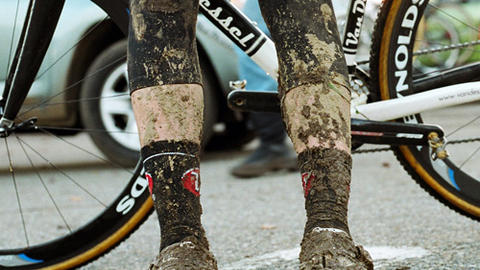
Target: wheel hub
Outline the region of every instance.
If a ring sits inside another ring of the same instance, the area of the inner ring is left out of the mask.
[[[11,134],[16,131],[27,131],[36,130],[37,128],[36,124],[37,120],[37,118],[31,118],[25,121],[21,122],[17,124],[13,121],[5,118],[1,118],[0,121],[0,138],[4,138],[9,136]]]

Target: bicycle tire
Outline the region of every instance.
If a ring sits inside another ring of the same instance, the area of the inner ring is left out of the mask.
[[[411,1],[393,0],[383,2],[374,31],[370,62],[371,74],[371,86],[370,90],[382,100],[400,98],[397,91],[397,87],[403,95],[408,95],[409,91],[404,91],[404,85],[408,85],[407,89],[412,89],[414,78],[424,75],[419,71],[414,69],[413,62],[417,59],[412,55],[420,39],[416,35],[416,31],[422,16],[429,4],[427,0],[422,6],[423,1]],[[399,146],[393,148],[395,155],[404,168],[420,186],[436,199],[457,212],[480,222],[480,180],[476,172],[466,171],[466,167],[460,162],[454,163],[464,158],[461,151],[455,152],[460,154],[449,157],[444,160],[432,160],[430,147]],[[466,113],[470,108],[467,104],[461,107],[457,107],[414,115],[396,120],[401,122],[420,123],[426,122],[425,117],[432,119],[446,111]],[[402,27],[402,23],[410,9],[418,11],[417,19],[409,18],[416,22],[409,29]],[[400,46],[406,46],[407,50],[403,53],[406,57],[395,62],[396,53]],[[396,77],[396,72],[408,72],[403,85],[400,81],[400,76]],[[399,35],[407,36],[410,34],[411,39],[407,42],[400,44]],[[450,117],[436,119],[446,123]],[[452,131],[444,127],[447,135]],[[447,150],[456,146],[447,145]],[[461,117],[455,120],[461,122]],[[398,68],[404,66],[402,70]]]
[[[48,128],[36,126],[37,132],[33,133],[19,132],[13,133],[7,138],[2,138],[0,149],[8,161],[6,175],[13,178],[13,186],[17,193],[22,193],[21,186],[30,188],[24,192],[34,194],[33,200],[21,198],[17,195],[18,206],[10,206],[24,211],[21,215],[26,243],[16,244],[13,248],[0,245],[0,269],[68,269],[78,267],[92,261],[110,251],[137,229],[148,217],[153,210],[153,206],[148,189],[148,181],[143,177],[141,161],[132,172],[126,169],[112,170],[114,176],[122,174],[128,175],[121,177],[128,181],[113,198],[109,195],[100,194],[96,200],[104,206],[94,206],[101,209],[99,214],[94,214],[93,218],[85,222],[79,216],[86,209],[91,208],[91,203],[81,201],[92,192],[87,189],[83,195],[67,195],[63,194],[69,179],[71,187],[79,183],[65,173],[70,169],[52,163],[45,148],[37,151],[30,147],[36,143],[35,147],[47,147],[44,141],[29,140],[43,135],[40,140],[54,138],[62,142],[58,149],[50,152],[51,156],[56,156],[61,152],[67,152],[66,147],[70,147],[74,150],[87,155],[92,155],[110,165],[113,165],[97,154],[88,149],[82,149],[70,143],[68,139],[60,138],[50,132]],[[63,221],[69,219],[75,225],[50,223],[50,218],[42,218],[37,209],[42,208],[40,195],[30,189],[32,178],[38,178],[44,185],[62,181],[50,175],[50,170],[55,170],[68,179],[57,186],[44,187],[49,195],[56,192],[64,196],[56,200],[70,203],[65,206],[58,206],[53,198],[53,205],[41,210],[50,211],[56,207]],[[128,18],[128,1],[115,1],[95,0],[96,5],[106,11],[110,19],[114,21],[125,34],[127,32]],[[80,163],[80,168],[73,168],[70,172],[84,180],[88,180],[91,186],[91,190],[100,191],[101,181],[97,181],[104,173],[97,168],[93,179],[84,177],[84,169]],[[36,236],[35,241],[31,231],[27,232],[26,228],[30,226],[25,224],[28,220],[35,220],[39,219],[47,220],[47,230],[41,231],[43,227],[34,227],[41,232],[40,236]],[[11,226],[21,226],[9,216],[10,212],[3,212],[7,218],[3,219],[2,223],[6,224],[3,230],[8,232]],[[28,156],[29,152],[33,156],[24,158],[25,166],[12,161],[24,154]],[[8,244],[9,239],[7,234],[0,242]],[[22,121],[26,118],[22,111],[19,116]],[[10,152],[15,149],[19,151],[18,156]],[[52,236],[45,237],[45,233],[53,231]],[[80,205],[80,209],[69,210],[76,205]],[[101,201],[105,197],[110,202],[105,204]],[[22,168],[29,170],[26,174],[21,173]],[[11,165],[19,165],[19,170]],[[104,177],[113,177],[110,173]],[[66,156],[75,154],[69,152]]]

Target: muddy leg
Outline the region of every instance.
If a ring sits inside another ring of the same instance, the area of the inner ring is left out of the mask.
[[[131,5],[131,17],[128,54],[129,80],[133,107],[138,126],[140,140],[142,148],[141,152],[152,197],[159,219],[161,231],[160,254],[149,269],[216,269],[216,262],[213,256],[208,250],[209,246],[201,222],[199,154],[203,116],[203,96],[200,72],[195,42],[195,26],[198,9],[198,0],[179,1],[169,0],[132,0]]]
[[[305,205],[307,218],[300,256],[301,269],[371,269],[373,266],[367,253],[353,244],[348,227],[347,214],[351,173],[350,138],[350,93],[346,66],[340,45],[340,41],[330,0],[259,0],[262,11],[276,45],[279,58],[279,90],[282,97],[282,114],[290,137],[299,156],[298,160],[305,194]]]

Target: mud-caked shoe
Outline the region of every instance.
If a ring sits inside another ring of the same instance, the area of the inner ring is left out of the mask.
[[[246,178],[257,177],[269,172],[285,169],[291,171],[297,170],[297,156],[292,147],[284,143],[276,144],[272,144],[262,143],[244,162],[238,165],[231,170],[231,174],[240,178]]]
[[[212,253],[206,248],[202,246],[196,238],[192,237],[188,237],[182,241],[171,245],[164,248],[149,267],[148,270],[217,270],[217,263]]]
[[[373,262],[368,252],[361,246],[355,246],[352,239],[349,234],[339,229],[323,228],[316,227],[310,232],[305,234],[301,244],[300,261],[300,270],[317,270],[321,269],[336,270],[373,270]]]

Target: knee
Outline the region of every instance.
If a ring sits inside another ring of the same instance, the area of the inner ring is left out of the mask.
[[[198,4],[198,0],[187,0],[183,1],[173,0],[132,0],[130,4],[131,6],[132,12],[146,11],[151,12],[155,12],[174,13],[184,11],[188,11],[194,8]]]

